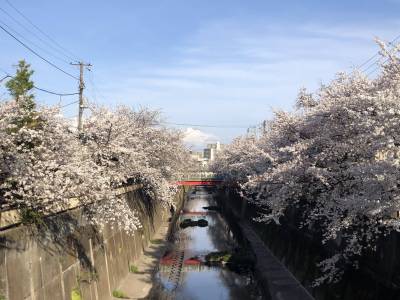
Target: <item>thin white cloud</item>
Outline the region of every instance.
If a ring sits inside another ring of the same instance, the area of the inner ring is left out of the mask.
[[[236,23],[221,21],[205,25],[175,48],[175,58],[156,65],[145,65],[140,68],[126,68],[121,77],[115,71],[115,76],[122,78],[118,81],[104,81],[103,88],[108,97],[121,99],[129,95],[128,103],[147,105],[164,110],[170,122],[249,126],[268,118],[270,108],[290,109],[295,100],[299,88],[305,86],[312,91],[322,82],[326,82],[333,78],[335,73],[341,71],[348,71],[373,55],[378,49],[373,40],[374,35],[389,40],[393,38],[396,19],[375,24],[343,24],[339,26],[331,27],[327,24],[312,24],[277,26],[272,27],[261,22]],[[217,134],[224,141],[234,135],[234,129],[227,134],[210,128],[211,133]],[[195,133],[193,139],[202,142],[200,131]],[[235,130],[238,135],[240,130]]]
[[[197,150],[201,149],[205,147],[207,143],[209,143],[217,141],[218,139],[215,135],[201,131],[202,130],[191,128],[187,128],[184,132],[184,137],[183,139],[187,146],[193,149]]]

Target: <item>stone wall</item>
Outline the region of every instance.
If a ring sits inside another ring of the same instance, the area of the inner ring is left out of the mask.
[[[123,231],[107,226],[101,233],[96,227],[88,224],[81,207],[52,216],[46,217],[41,227],[19,226],[0,231],[0,300],[59,300],[101,300],[111,299],[112,292],[129,271],[129,267],[135,264],[161,223],[170,217],[170,209],[155,205],[139,188],[122,195],[127,198],[131,206],[140,212],[143,228],[137,230],[134,236],[128,235]],[[183,199],[185,190],[181,189],[174,200],[179,204]]]

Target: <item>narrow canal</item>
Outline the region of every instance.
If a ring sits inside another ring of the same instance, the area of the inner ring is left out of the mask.
[[[179,216],[177,228],[170,238],[172,242],[168,246],[159,264],[158,272],[155,276],[156,286],[151,294],[150,299],[205,299],[209,300],[216,299],[220,300],[227,299],[263,299],[257,284],[250,268],[232,268],[231,263],[210,263],[210,253],[225,251],[224,253],[243,253],[242,243],[229,227],[226,221],[217,208],[215,200],[211,189],[204,187],[196,187],[190,194]]]

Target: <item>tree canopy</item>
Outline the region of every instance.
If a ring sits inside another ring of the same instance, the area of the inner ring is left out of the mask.
[[[19,60],[16,70],[16,74],[5,84],[10,94],[20,106],[26,110],[32,111],[35,107],[34,96],[31,92],[34,87],[34,82],[30,79],[34,72],[31,68],[30,64],[26,64],[25,60]]]
[[[343,272],[344,265],[357,267],[359,258],[366,251],[374,250],[380,237],[393,231],[400,231],[400,221],[395,216],[400,207],[400,97],[400,61],[398,57],[398,47],[388,50],[382,45],[382,54],[387,62],[383,66],[382,73],[372,80],[357,71],[350,74],[341,73],[330,83],[322,86],[313,94],[300,90],[296,109],[291,112],[276,112],[274,118],[268,122],[267,131],[261,138],[243,137],[235,141],[219,155],[213,167],[215,172],[229,180],[234,180],[240,183],[242,193],[250,201],[260,207],[259,221],[280,223],[281,219],[287,219],[295,213],[299,218],[298,227],[313,228],[321,234],[322,243],[335,243],[340,249],[335,255],[321,262],[322,275],[315,283],[338,281]]]

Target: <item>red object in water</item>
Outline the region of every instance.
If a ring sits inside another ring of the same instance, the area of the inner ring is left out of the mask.
[[[160,264],[163,265],[171,265],[173,264],[175,259],[173,257],[172,253],[168,253],[164,255],[160,260]]]
[[[206,186],[214,186],[222,183],[222,180],[215,180],[199,181],[193,180],[195,181],[177,181],[176,183],[177,185],[186,186],[197,186],[201,185]]]
[[[181,214],[190,215],[205,215],[209,214],[209,211],[195,211],[181,210]]]
[[[197,258],[190,258],[185,260],[184,261],[184,265],[200,265],[201,263],[201,261]]]

